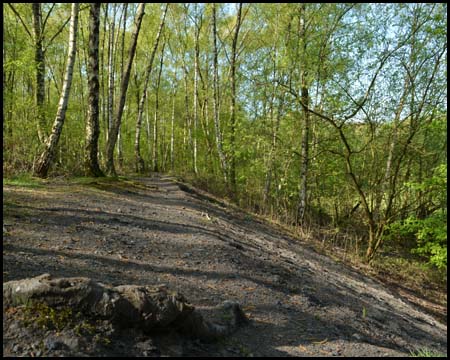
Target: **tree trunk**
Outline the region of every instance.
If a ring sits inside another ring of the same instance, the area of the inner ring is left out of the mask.
[[[158,158],[158,139],[159,117],[159,92],[161,76],[163,65],[165,43],[163,43],[160,60],[160,66],[157,79],[156,88],[155,114],[154,124],[153,139],[153,150],[152,154],[153,160],[153,171],[155,172],[159,171]]]
[[[42,40],[43,36],[42,31],[42,20],[41,3],[33,3],[32,6],[33,17],[34,33],[35,37],[34,41],[35,49],[35,53],[36,75],[35,102],[37,110],[37,122],[38,136],[41,144],[45,144],[47,137],[44,111],[45,91],[45,64],[44,53],[42,45]]]
[[[60,99],[55,120],[53,125],[51,134],[48,138],[45,145],[45,149],[38,160],[34,170],[35,175],[39,177],[46,177],[52,161],[54,157],[56,149],[61,133],[65,118],[72,79],[76,53],[76,43],[79,3],[73,3],[72,6],[70,27],[69,44],[68,57],[66,70]]]
[[[175,88],[176,80],[176,74],[174,77],[174,89],[172,95],[172,106],[171,125],[171,129],[170,150],[170,155],[171,171],[175,170],[174,169],[174,129],[175,111],[175,107],[176,87]]]
[[[270,197],[270,192],[272,180],[274,174],[275,154],[277,147],[277,142],[278,134],[281,118],[281,114],[284,104],[284,96],[282,93],[279,97],[278,102],[277,112],[275,116],[272,137],[272,142],[269,154],[268,165],[265,180],[264,192],[263,197],[263,204],[266,209],[269,203]],[[272,117],[274,116],[272,113]]]
[[[123,7],[123,9],[121,17],[121,19],[123,22],[123,27],[121,41],[121,63],[120,61],[121,69],[120,73],[121,75],[121,81],[123,80],[124,74],[123,67],[124,69],[124,53],[126,26],[126,20],[128,4],[124,2]],[[120,168],[123,168],[123,140],[121,134],[121,132],[122,126],[120,126],[118,131],[117,148],[118,163]],[[120,20],[119,22],[119,29],[120,27]]]
[[[114,8],[112,18],[110,22],[109,30],[108,45],[108,97],[107,102],[108,114],[107,119],[108,117],[107,126],[108,124],[107,140],[107,144],[109,141],[109,135],[112,128],[114,112],[113,113],[114,101],[114,44],[115,28],[116,8],[116,4],[114,4]]]
[[[114,165],[114,150],[117,139],[119,129],[121,124],[121,120],[125,103],[130,75],[133,60],[135,55],[138,37],[145,8],[145,3],[140,3],[137,12],[134,29],[131,38],[131,46],[129,52],[128,63],[123,78],[121,82],[119,102],[117,106],[112,127],[110,131],[107,147],[106,171],[108,175],[116,176],[116,173]]]
[[[231,196],[235,199],[237,194],[236,181],[236,173],[235,138],[236,116],[236,72],[237,50],[237,45],[239,32],[241,24],[242,3],[239,3],[237,13],[237,18],[236,22],[235,31],[232,44],[231,65],[231,94],[230,117],[230,147],[231,155],[230,170],[230,174]]]
[[[142,96],[139,102],[138,109],[138,114],[136,124],[135,145],[134,143],[135,155],[135,163],[136,171],[140,173],[144,171],[145,164],[143,159],[140,153],[140,137],[142,121],[142,117],[144,109],[145,101],[147,96],[147,92],[148,84],[152,70],[154,58],[156,53],[160,38],[164,25],[166,15],[168,9],[169,3],[167,3],[162,18],[155,41],[152,51],[149,63],[147,68]]]
[[[106,30],[107,20],[108,4],[104,2],[104,18],[103,27],[102,48],[100,61],[101,77],[101,89],[102,93],[100,97],[101,102],[102,106],[102,126],[104,130],[105,138],[105,143],[107,143],[108,139],[109,126],[107,114],[107,102],[106,89],[107,87],[105,82],[107,77],[105,74],[105,50],[106,36],[107,32]]]
[[[217,4],[213,3],[213,31],[214,53],[214,74],[213,78],[214,100],[213,104],[214,112],[214,121],[216,141],[219,158],[224,180],[227,184],[227,171],[228,173],[226,158],[223,149],[223,142],[222,133],[220,125],[219,108],[219,88],[218,65],[218,57],[217,38],[216,15],[216,5]]]
[[[272,200],[270,195],[272,182],[274,176],[275,154],[277,147],[278,133],[281,117],[282,110],[284,105],[284,92],[278,95],[279,91],[278,84],[274,81],[272,88],[272,94],[270,100],[270,109],[269,109],[272,126],[272,141],[269,153],[263,193],[263,202],[264,210],[267,211]],[[283,77],[284,71],[279,71],[278,58],[279,60],[279,53],[276,45],[274,45],[273,52],[273,63],[272,78],[275,79]],[[279,12],[277,15],[277,33],[278,35],[279,23]],[[276,114],[275,113],[275,99],[278,99],[278,104]],[[279,43],[279,38],[277,35],[275,44]],[[290,22],[288,25],[288,29],[290,29]],[[289,37],[289,30],[288,35]]]
[[[193,170],[195,175],[199,174],[198,173],[197,164],[197,135],[198,113],[198,91],[199,53],[199,33],[200,29],[198,23],[197,4],[196,2],[194,7],[195,11],[195,45],[194,68],[194,85],[193,108]]]
[[[299,223],[303,223],[306,209],[307,205],[307,183],[308,167],[309,147],[309,143],[310,121],[309,113],[306,109],[304,112],[304,120],[305,122],[302,137],[301,152],[301,156],[302,160],[300,172],[300,189],[298,211],[298,219]],[[306,87],[302,87],[301,94],[304,103],[309,104],[308,88]]]
[[[310,116],[308,109],[309,109],[309,91],[307,81],[307,72],[304,64],[302,64],[301,77],[301,94],[302,102],[307,106],[303,107],[304,113],[304,126],[301,145],[301,156],[302,160],[300,172],[300,189],[298,209],[298,221],[301,225],[304,221],[304,218],[307,205],[307,182],[308,168],[309,146]],[[304,2],[301,6],[301,10],[300,27],[301,25],[300,34],[303,45],[303,53],[306,58],[306,52],[307,44],[306,40],[305,11],[306,8]]]
[[[99,40],[100,18],[100,11],[101,3],[92,3],[90,7],[89,38],[89,51],[88,76],[89,98],[88,118],[86,124],[86,141],[85,164],[85,171],[88,176],[104,176],[98,164],[98,149],[99,127]]]
[[[185,145],[184,154],[189,154],[191,150],[187,148],[192,148],[192,138],[191,119],[189,111],[189,107],[188,86],[188,71],[185,63],[185,59],[183,56],[184,85],[184,90],[185,90],[184,94],[185,114],[184,138],[183,144]],[[187,142],[186,139],[186,131],[187,133]]]

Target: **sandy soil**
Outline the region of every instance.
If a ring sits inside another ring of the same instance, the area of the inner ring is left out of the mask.
[[[132,331],[125,332],[114,338],[114,344],[96,349],[97,353],[79,351],[77,355],[92,355],[103,351],[102,355],[200,356],[409,356],[411,351],[421,347],[447,354],[447,326],[416,307],[398,293],[386,287],[380,282],[314,251],[308,244],[292,238],[258,219],[191,187],[178,183],[168,176],[155,175],[147,178],[134,178],[123,185],[95,182],[85,185],[71,185],[63,181],[51,181],[42,189],[4,185],[3,282],[49,273],[56,277],[84,276],[108,284],[163,284],[181,293],[198,309],[207,309],[226,300],[239,301],[251,322],[228,338],[212,344],[179,337],[173,334],[156,338],[143,338]],[[34,355],[49,356],[57,354],[50,345],[35,349],[38,337],[54,335],[22,330],[11,314],[4,312],[4,355]]]

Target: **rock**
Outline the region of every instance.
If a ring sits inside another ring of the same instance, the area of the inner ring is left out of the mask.
[[[248,322],[238,303],[226,302],[215,308],[216,313],[220,314],[226,321],[216,323],[205,319],[185,298],[182,294],[170,291],[164,286],[150,286],[122,285],[114,287],[95,282],[88,278],[81,277],[65,278],[53,278],[49,273],[32,278],[3,283],[3,299],[5,307],[26,304],[31,301],[45,302],[50,307],[70,307],[74,313],[80,312],[90,317],[107,319],[120,328],[138,328],[146,332],[164,329],[175,329],[191,336],[207,340],[215,339],[230,334],[239,326]],[[59,339],[70,348],[75,348],[79,346],[76,337],[66,337]]]
[[[65,348],[67,346],[57,338],[53,337],[49,337],[44,340],[44,346],[49,350],[60,350]]]

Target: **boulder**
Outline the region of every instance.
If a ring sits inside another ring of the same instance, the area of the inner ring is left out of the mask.
[[[54,278],[49,274],[44,274],[36,277],[7,282],[3,284],[3,300],[4,308],[37,302],[41,302],[51,307],[69,307],[75,312],[80,312],[86,316],[98,319],[110,320],[114,325],[123,328],[137,328],[147,333],[154,331],[175,329],[186,335],[204,340],[213,340],[230,334],[248,321],[239,304],[227,301],[213,309],[215,316],[210,317],[213,321],[205,319],[202,314],[191,305],[182,294],[170,291],[164,286],[154,286],[122,285],[114,287],[100,283],[84,277],[60,278]]]

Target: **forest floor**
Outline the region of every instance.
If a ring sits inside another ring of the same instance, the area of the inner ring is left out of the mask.
[[[95,355],[116,356],[331,356],[410,356],[412,351],[424,348],[447,354],[447,324],[410,302],[406,296],[381,282],[315,251],[308,243],[293,238],[262,220],[169,177],[155,174],[151,177],[135,177],[115,182],[95,179],[85,183],[71,183],[66,180],[49,180],[43,187],[3,185],[3,282],[49,273],[56,277],[89,277],[96,281],[111,285],[134,284],[141,285],[162,284],[182,294],[201,312],[226,300],[238,301],[251,321],[230,336],[214,343],[195,341],[176,334],[170,334],[150,339],[127,330],[98,347],[80,346],[90,340],[74,339],[64,341],[67,346],[58,348],[49,338],[59,335],[54,331],[34,331],[21,327],[12,310],[3,312],[3,355],[9,356]]]

